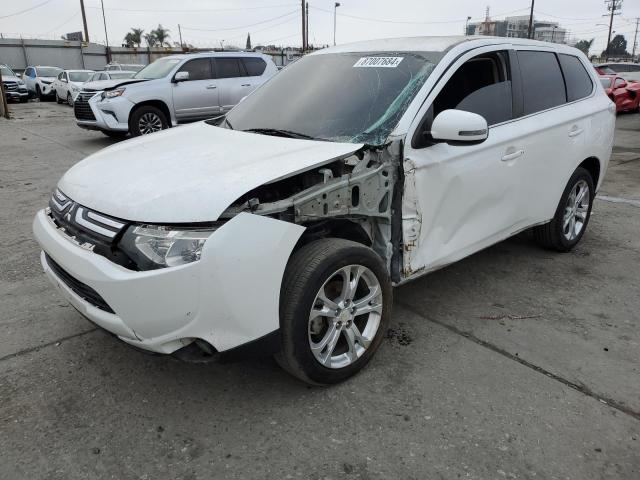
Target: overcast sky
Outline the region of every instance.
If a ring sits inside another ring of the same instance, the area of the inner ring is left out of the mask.
[[[299,46],[301,42],[300,1],[282,0],[104,0],[109,40],[110,45],[120,45],[124,36],[131,27],[140,27],[148,31],[160,24],[169,29],[172,41],[178,41],[178,23],[182,26],[183,40],[198,47],[235,45],[244,47],[247,33],[251,33],[252,43]],[[462,34],[467,15],[474,21],[483,19],[488,4],[492,18],[499,19],[507,15],[523,15],[528,13],[531,0],[444,0],[341,0],[337,20],[337,43],[343,43],[365,39],[400,36]],[[18,35],[41,38],[58,38],[64,33],[82,30],[79,0],[0,0],[0,31],[5,37]],[[557,21],[577,39],[596,38],[593,53],[598,53],[605,47],[608,21],[604,0],[536,0],[536,18]],[[333,44],[333,0],[310,0],[310,42],[314,44]],[[614,30],[626,37],[631,51],[635,27],[635,17],[640,17],[640,0],[623,0],[622,14],[614,18]],[[90,40],[104,43],[105,35],[99,0],[85,0]]]

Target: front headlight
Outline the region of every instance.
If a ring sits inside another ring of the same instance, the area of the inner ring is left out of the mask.
[[[19,81],[17,82],[19,86],[25,86],[25,82],[21,80],[17,80]]]
[[[133,225],[127,229],[121,241],[120,246],[134,262],[140,270],[149,270],[161,268],[178,266],[196,261],[200,259],[203,247],[207,239],[217,229],[213,227],[200,229],[180,229],[172,227],[149,225]]]
[[[119,88],[114,90],[104,91],[102,94],[102,99],[106,99],[113,98],[123,95],[125,88]]]

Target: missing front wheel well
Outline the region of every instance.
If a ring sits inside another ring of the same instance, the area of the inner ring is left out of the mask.
[[[353,221],[344,219],[334,219],[330,220],[310,223],[296,245],[295,250],[313,241],[323,238],[338,238],[353,241],[372,248],[373,242],[369,235],[361,225]]]

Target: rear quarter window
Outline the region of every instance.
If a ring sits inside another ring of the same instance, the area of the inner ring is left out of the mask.
[[[572,55],[561,54],[558,56],[565,80],[567,96],[567,100],[570,102],[589,96],[593,89],[593,84],[590,77],[579,58]]]
[[[524,116],[555,107],[566,103],[566,97],[564,81],[556,55],[552,52],[532,51],[517,51],[522,80],[524,103]]]

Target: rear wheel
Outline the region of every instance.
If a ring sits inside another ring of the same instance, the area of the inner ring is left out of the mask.
[[[136,136],[153,133],[168,128],[168,123],[165,114],[158,108],[149,105],[147,106],[143,106],[135,110],[131,115],[129,123],[131,135]]]
[[[286,269],[281,293],[280,310],[283,349],[275,358],[285,370],[303,381],[314,384],[334,384],[345,380],[359,371],[367,364],[381,343],[387,329],[392,303],[392,287],[383,261],[373,250],[358,243],[340,239],[323,239],[304,246],[291,257]]]
[[[543,247],[563,252],[569,251],[579,243],[587,227],[595,194],[595,190],[592,177],[586,169],[579,167],[573,174],[568,183],[559,202],[554,218],[549,223],[534,228],[534,237]]]

